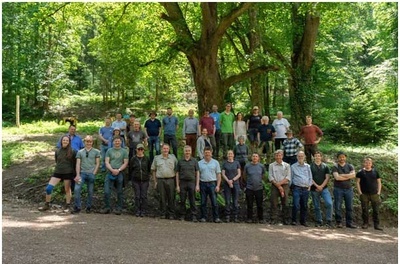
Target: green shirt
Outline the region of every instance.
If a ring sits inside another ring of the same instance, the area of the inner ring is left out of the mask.
[[[77,152],[76,159],[81,159],[80,167],[80,171],[82,172],[89,173],[93,173],[96,166],[96,159],[99,158],[100,158],[100,151],[97,149],[93,148],[89,151],[88,151],[84,148]]]
[[[124,148],[117,149],[115,148],[110,148],[106,153],[106,158],[109,157],[109,162],[111,166],[113,169],[117,169],[121,167],[123,164],[125,159],[128,160],[129,158],[128,151]]]
[[[228,115],[226,112],[222,112],[220,115],[221,131],[221,133],[233,133],[233,122],[235,121],[235,117],[233,113],[231,112],[230,111]]]

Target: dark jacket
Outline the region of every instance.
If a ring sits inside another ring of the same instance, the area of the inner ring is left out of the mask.
[[[145,156],[141,158],[141,159],[136,156],[133,156],[130,161],[129,164],[130,179],[134,181],[149,181],[150,179],[151,172],[150,171],[150,166],[151,166],[149,158]]]

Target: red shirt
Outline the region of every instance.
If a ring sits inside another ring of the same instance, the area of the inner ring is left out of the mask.
[[[209,136],[214,134],[214,123],[215,125],[214,119],[210,116],[207,117],[203,116],[200,120],[199,125],[200,123],[201,129],[206,128]]]
[[[304,138],[305,142],[305,144],[315,144],[316,139],[317,141],[317,136],[322,137],[323,133],[319,127],[315,125],[311,125],[309,126],[307,125],[302,127],[300,133],[300,137]]]

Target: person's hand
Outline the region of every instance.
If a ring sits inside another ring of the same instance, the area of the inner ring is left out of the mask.
[[[200,192],[200,189],[198,185],[196,185],[195,190],[196,192]]]
[[[218,186],[215,187],[215,192],[219,193],[218,192],[220,191],[220,187]]]
[[[180,193],[180,187],[178,185],[176,188],[176,192],[179,193]]]
[[[74,179],[75,182],[78,183],[81,181],[81,178],[79,174],[78,173]]]

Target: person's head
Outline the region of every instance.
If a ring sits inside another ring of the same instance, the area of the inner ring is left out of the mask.
[[[120,113],[116,113],[116,120],[120,121],[122,118],[122,114]]]
[[[119,148],[121,147],[122,141],[120,137],[121,136],[114,136],[113,139],[113,147],[118,149]]]
[[[93,145],[93,137],[89,135],[87,135],[84,139],[84,143],[86,148],[91,148]]]
[[[211,160],[212,155],[212,151],[211,147],[206,146],[204,149],[204,159],[208,161]]]
[[[233,150],[228,150],[227,152],[227,156],[228,160],[232,161],[234,158],[234,154]]]
[[[162,155],[164,156],[168,156],[170,149],[170,148],[169,144],[165,143],[162,145]]]
[[[212,111],[215,112],[219,111],[218,110],[218,106],[214,104],[212,107]]]
[[[320,151],[316,151],[314,155],[314,161],[317,163],[321,163],[322,161],[323,155]]]
[[[135,118],[136,118],[134,114],[131,114],[129,118],[129,120],[131,124],[135,122]]]
[[[172,115],[172,111],[173,112],[171,107],[168,107],[167,110],[167,115],[170,116]]]
[[[189,117],[193,117],[194,114],[194,110],[192,109],[191,108],[188,112]]]
[[[343,152],[341,151],[337,153],[336,158],[337,156],[337,161],[339,164],[343,164],[346,163],[347,157],[347,155]]]
[[[266,124],[266,126],[269,122],[269,117],[267,116],[263,116],[261,120],[262,125],[263,124]]]
[[[297,159],[300,164],[304,164],[305,160],[305,155],[304,151],[299,151],[297,155]]]
[[[277,118],[280,119],[283,117],[283,112],[282,111],[278,111],[277,114]]]
[[[76,131],[76,127],[74,125],[70,125],[68,131],[70,136],[71,135],[75,135]]]
[[[187,145],[184,147],[184,154],[185,158],[187,158],[191,157],[192,151],[192,150],[191,146]]]
[[[277,149],[274,153],[274,157],[276,162],[281,163],[283,159],[284,151],[280,149],[278,151]]]
[[[210,110],[209,109],[205,109],[204,112],[204,116],[208,117],[210,113]]]
[[[309,115],[307,115],[306,118],[306,123],[307,125],[311,125],[312,123],[312,117]]]
[[[110,126],[111,124],[111,119],[107,117],[106,119],[105,117],[105,126]]]
[[[149,116],[151,119],[155,119],[155,118],[157,115],[158,114],[154,111],[151,111],[149,115]]]
[[[243,113],[242,112],[238,112],[236,116],[236,120],[240,121],[243,120]]]
[[[144,145],[140,143],[138,145],[137,143],[136,150],[136,155],[140,157],[144,156]]]
[[[113,130],[113,135],[120,135],[121,133],[121,129],[117,127],[116,126]]]
[[[289,129],[288,129],[286,133],[285,133],[288,139],[294,138],[293,137],[293,131]]]
[[[205,128],[203,128],[201,132],[202,136],[207,136],[208,132],[209,131]]]
[[[232,107],[231,103],[227,103],[225,106],[225,110],[228,112],[230,112]]]
[[[134,124],[134,129],[135,131],[139,131],[140,129],[140,122],[138,121],[134,121],[133,126]]]
[[[67,148],[70,144],[70,137],[68,136],[64,136],[60,139],[61,147],[63,148]]]
[[[259,110],[258,106],[254,106],[252,110],[252,111],[254,115],[258,115],[259,111]]]
[[[251,163],[255,164],[259,162],[260,158],[259,154],[255,152],[254,152],[251,157]]]
[[[238,137],[238,141],[240,145],[243,145],[245,141],[245,137],[241,135],[241,136]]]
[[[364,169],[368,171],[372,170],[373,166],[373,161],[371,157],[368,157],[364,158]]]

